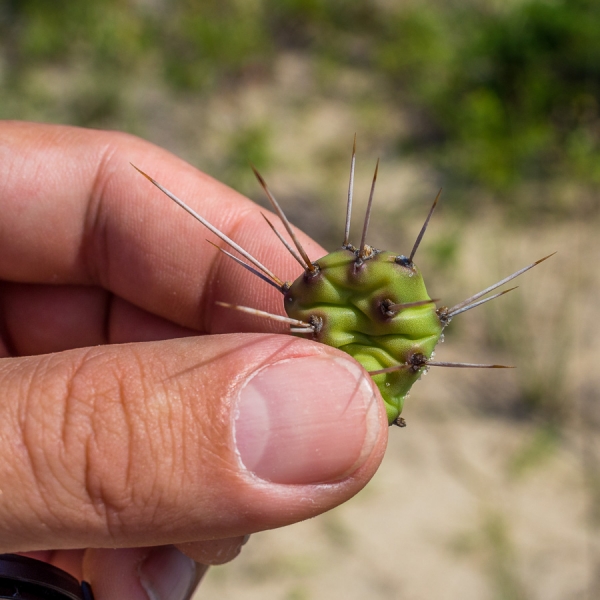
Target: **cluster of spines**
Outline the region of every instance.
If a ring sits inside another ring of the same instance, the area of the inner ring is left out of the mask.
[[[215,247],[259,278],[285,295],[291,284],[278,277],[259,261],[150,176],[133,165],[138,171],[160,190],[200,222],[213,233],[249,262],[242,260],[230,252],[210,242]],[[343,247],[355,254],[355,268],[359,268],[379,251],[368,245],[366,241],[379,165],[377,161],[369,196],[359,247],[354,247],[349,240],[353,195],[356,151],[356,136],[352,152]],[[311,278],[319,273],[319,265],[311,261],[294,232],[289,221],[261,175],[252,167],[258,181],[293,242],[293,246],[289,244],[267,217],[263,214],[265,220],[286,249],[304,269],[304,277]],[[501,296],[515,289],[514,287],[484,298],[489,293],[549,258],[550,254],[522,268],[496,283],[451,307],[438,307],[436,311],[443,329],[447,326],[453,317]],[[290,325],[290,333],[317,336],[323,321],[317,317],[304,321],[251,308],[218,301],[217,305]],[[466,368],[511,368],[504,365],[445,362],[433,361],[421,354],[412,354],[406,363],[369,372],[373,375],[407,369],[416,372],[431,366]],[[393,261],[407,268],[414,268],[413,260],[421,242],[440,197],[441,189],[433,203],[408,257],[401,255],[395,257]],[[439,299],[430,299],[421,301],[397,304],[383,302],[381,308],[385,315],[393,316],[402,310],[432,303],[436,303]]]

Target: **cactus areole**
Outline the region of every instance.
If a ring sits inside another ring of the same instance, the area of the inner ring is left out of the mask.
[[[344,239],[342,248],[312,262],[296,237],[289,222],[261,176],[255,169],[255,174],[293,242],[293,247],[265,216],[266,221],[285,247],[305,270],[293,283],[285,282],[171,192],[142,171],[136,169],[171,199],[193,216],[237,253],[241,258],[217,246],[219,250],[280,292],[287,317],[268,313],[254,308],[218,302],[222,306],[287,324],[291,334],[318,341],[346,352],[359,362],[371,375],[384,400],[389,424],[404,426],[406,422],[400,415],[411,387],[430,366],[453,367],[506,368],[501,365],[437,362],[432,360],[435,347],[453,317],[511,291],[514,287],[489,296],[491,292],[550,257],[544,257],[451,307],[436,307],[435,300],[429,297],[422,276],[413,259],[441,194],[436,198],[408,257],[376,249],[365,243],[378,169],[375,169],[360,245],[356,247],[349,243],[356,145],[353,146]]]
[[[355,247],[348,245],[342,249],[329,254],[313,263],[316,268],[314,272],[308,270],[291,284],[284,297],[285,310],[290,317],[314,324],[313,339],[346,352],[362,364],[367,371],[376,371],[402,365],[407,367],[373,375],[385,403],[389,423],[397,421],[409,390],[426,366],[442,333],[443,326],[436,312],[435,305],[428,296],[422,276],[416,266],[403,257],[369,248],[364,259]],[[399,310],[390,310],[391,306],[413,304]]]

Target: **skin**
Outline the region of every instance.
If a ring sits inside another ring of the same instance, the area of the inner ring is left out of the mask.
[[[203,565],[227,562],[237,555],[248,534],[305,520],[347,501],[369,481],[381,461],[387,439],[386,411],[372,382],[379,426],[359,457],[342,455],[346,444],[330,435],[342,473],[315,464],[325,481],[310,482],[311,471],[302,471],[300,483],[274,483],[250,474],[236,453],[233,422],[242,382],[281,360],[288,371],[298,364],[298,381],[307,380],[301,366],[306,359],[353,361],[349,368],[362,369],[349,357],[333,348],[283,335],[280,326],[213,305],[216,299],[282,314],[280,295],[203,240],[217,240],[134,171],[130,161],[190,203],[205,217],[287,281],[298,276],[298,265],[283,249],[252,202],[160,148],[126,134],[6,121],[0,124],[0,388],[3,397],[0,407],[0,552],[28,552],[91,582],[98,600],[176,597],[150,594],[139,581],[139,565],[149,556],[160,557],[160,547],[174,553],[173,545]],[[339,433],[351,441],[364,435],[359,417]],[[314,258],[326,252],[300,232],[301,243]],[[198,566],[195,577],[199,581],[205,569]]]

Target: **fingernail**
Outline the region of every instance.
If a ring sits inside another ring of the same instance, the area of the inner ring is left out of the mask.
[[[380,426],[378,401],[363,370],[349,359],[325,357],[304,357],[285,360],[267,367],[255,374],[242,388],[235,415],[234,432],[239,457],[246,469],[261,479],[283,484],[305,484],[331,482],[348,475],[358,468],[370,454],[377,438]]]
[[[187,600],[193,591],[196,573],[196,563],[172,546],[165,546],[152,549],[139,568],[140,583],[148,595],[149,600]]]

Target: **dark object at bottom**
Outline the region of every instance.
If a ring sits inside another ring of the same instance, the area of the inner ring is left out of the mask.
[[[14,554],[0,554],[0,599],[39,600],[94,600],[91,588],[87,582],[80,583],[68,573],[60,569],[42,561]]]

